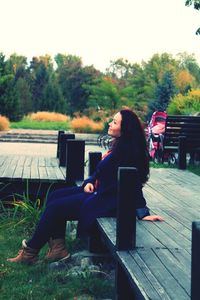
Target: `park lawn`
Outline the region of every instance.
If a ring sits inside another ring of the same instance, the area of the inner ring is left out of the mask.
[[[12,264],[6,261],[6,258],[15,256],[20,248],[22,240],[30,236],[32,229],[30,231],[31,226],[25,221],[22,215],[15,215],[3,212],[0,216],[0,245],[1,250],[0,263],[0,291],[1,299],[8,300],[12,300],[17,299],[21,300],[25,299],[44,300],[80,300],[90,300],[108,298],[112,299],[113,288],[109,283],[109,281],[93,275],[87,270],[79,275],[73,276],[69,274],[68,270],[64,269],[60,270],[50,270],[48,264],[42,261],[38,264],[31,266],[20,264]],[[71,253],[82,248],[78,240],[72,240],[71,237],[68,241],[69,249]],[[44,257],[47,247],[44,247],[40,254],[40,258]]]
[[[24,118],[24,119],[18,122],[11,122],[10,124],[10,128],[13,129],[33,129],[40,130],[69,130],[70,128],[70,123],[65,121],[54,122],[50,121],[40,121],[32,120]]]

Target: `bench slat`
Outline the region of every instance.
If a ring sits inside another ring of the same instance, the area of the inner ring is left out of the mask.
[[[139,283],[141,289],[144,291],[148,298],[146,299],[190,299],[190,289],[188,277],[190,278],[190,265],[191,263],[190,256],[188,256],[187,263],[188,272],[186,272],[179,260],[178,257],[181,258],[182,252],[179,248],[179,250],[173,249],[169,251],[169,249],[137,249],[129,252],[121,251],[117,252],[118,257],[122,267],[127,270],[129,278]]]

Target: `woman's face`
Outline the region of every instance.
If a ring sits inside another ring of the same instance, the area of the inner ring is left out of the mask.
[[[114,117],[112,121],[109,124],[108,134],[113,137],[116,138],[120,137],[121,133],[121,127],[122,117],[120,112],[118,112]]]

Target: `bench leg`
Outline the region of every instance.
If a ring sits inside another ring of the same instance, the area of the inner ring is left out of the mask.
[[[186,169],[186,153],[185,149],[186,139],[184,136],[180,136],[179,139],[178,155],[178,168],[184,170]]]
[[[116,265],[116,269],[115,286],[115,299],[118,300],[136,300],[134,293],[129,284],[129,282],[124,270],[123,269],[119,263],[117,261]]]
[[[99,253],[104,254],[109,252],[105,245],[102,241],[101,235],[97,225],[96,222],[92,227],[90,231],[90,234],[88,242],[88,247],[90,252],[95,253]]]

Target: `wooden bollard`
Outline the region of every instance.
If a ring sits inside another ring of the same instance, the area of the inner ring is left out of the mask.
[[[84,169],[85,149],[85,141],[72,139],[67,141],[66,152],[66,179],[71,182],[83,181],[84,179]]]
[[[75,139],[75,134],[65,134],[61,133],[60,136],[59,157],[59,166],[66,166],[66,148],[67,142],[70,138],[71,141],[71,139]]]
[[[199,290],[200,270],[200,226],[200,221],[196,222],[192,222],[192,253],[191,272],[191,300],[199,300]]]
[[[88,167],[89,167],[88,171],[88,175],[91,176],[94,172],[97,166],[97,165],[102,158],[102,153],[100,152],[89,152],[89,163]]]
[[[118,200],[117,206],[117,223],[116,236],[117,238],[116,243],[116,250],[130,250],[135,248],[136,244],[136,200],[138,189],[138,173],[136,168],[130,167],[119,167],[118,172],[118,189],[117,202]]]
[[[56,157],[59,158],[60,144],[60,140],[61,134],[64,134],[64,131],[63,130],[59,130],[58,132],[57,143],[57,152]]]
[[[178,168],[184,170],[186,169],[186,148],[185,150],[186,146],[186,137],[184,136],[180,136],[179,138],[178,155]]]

